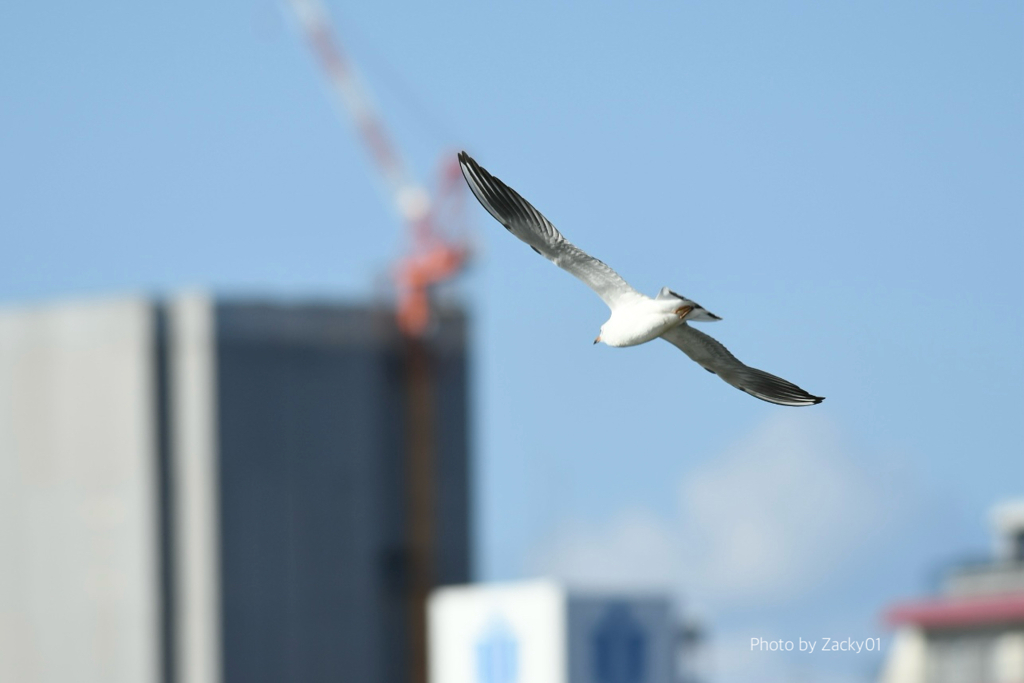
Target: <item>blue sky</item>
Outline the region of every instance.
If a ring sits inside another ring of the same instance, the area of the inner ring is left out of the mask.
[[[750,637],[886,636],[877,616],[888,600],[925,591],[943,563],[989,550],[986,512],[993,502],[1021,494],[1024,481],[1024,126],[1024,8],[1016,2],[706,3],[332,3],[330,7],[344,42],[419,177],[429,179],[443,150],[462,146],[541,209],[568,237],[650,294],[667,284],[725,318],[706,329],[743,359],[829,398],[821,407],[793,410],[756,401],[707,374],[665,343],[624,350],[590,346],[607,310],[593,293],[519,244],[474,205],[466,205],[482,249],[459,291],[473,312],[478,575],[496,580],[549,571],[580,581],[668,583],[709,622],[719,653],[738,652]],[[0,300],[8,302],[202,285],[230,294],[365,299],[402,245],[402,229],[347,121],[341,118],[288,13],[270,0],[130,6],[106,2],[4,3],[0,10],[0,221],[7,258],[0,275]],[[751,669],[861,681],[878,663],[867,656],[816,662],[752,660],[754,669],[715,664],[719,680],[744,680]]]

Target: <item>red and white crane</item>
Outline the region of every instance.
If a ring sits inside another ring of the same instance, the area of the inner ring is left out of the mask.
[[[398,259],[393,272],[398,295],[397,312],[399,326],[407,334],[413,337],[423,335],[431,319],[430,291],[433,286],[453,278],[464,268],[469,254],[468,244],[464,235],[457,238],[445,234],[439,227],[439,206],[459,207],[464,186],[455,154],[447,154],[441,165],[437,196],[433,199],[426,188],[414,180],[357,77],[347,61],[332,30],[326,9],[320,0],[289,0],[306,38],[337,97],[352,119],[359,135],[387,186],[397,211],[407,225],[411,244],[409,253]]]

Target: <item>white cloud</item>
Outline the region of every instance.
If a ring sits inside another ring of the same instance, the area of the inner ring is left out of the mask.
[[[707,465],[687,474],[679,484],[678,515],[669,520],[641,510],[623,510],[606,525],[565,524],[543,543],[528,563],[531,570],[588,586],[670,587],[712,611],[735,604],[760,605],[782,602],[814,587],[865,544],[884,512],[882,490],[843,449],[834,426],[821,418],[784,414],[772,418]]]
[[[681,571],[709,600],[774,602],[794,596],[827,576],[838,564],[852,555],[869,537],[884,504],[880,491],[842,448],[836,430],[826,421],[781,415],[770,420],[715,461],[685,478],[681,485],[679,528]]]
[[[679,483],[676,514],[668,518],[640,509],[621,510],[605,524],[565,523],[540,545],[528,562],[529,572],[553,576],[584,587],[668,589],[687,602],[687,611],[713,620],[731,610],[782,604],[815,589],[843,564],[865,550],[878,525],[898,511],[885,494],[889,484],[873,475],[843,446],[837,429],[824,418],[789,413],[774,416],[708,463],[686,474]],[[762,633],[774,638],[773,628],[736,631],[714,634],[696,666],[714,681],[791,681],[795,666],[816,680],[845,683],[865,678],[843,670],[821,669],[819,662],[749,651],[749,637]]]
[[[626,510],[617,515],[606,527],[569,523],[558,529],[530,561],[532,572],[561,578],[587,587],[607,587],[622,586],[648,588],[662,588],[677,584],[679,561],[677,540],[672,530],[664,521],[644,511]]]

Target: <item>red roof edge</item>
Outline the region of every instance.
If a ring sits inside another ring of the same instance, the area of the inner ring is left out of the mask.
[[[981,626],[1019,621],[1024,621],[1024,592],[991,596],[964,598],[942,598],[898,603],[885,611],[885,621],[889,626],[915,625],[926,628]]]

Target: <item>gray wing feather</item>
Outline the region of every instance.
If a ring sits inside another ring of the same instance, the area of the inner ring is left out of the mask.
[[[537,252],[582,281],[595,291],[609,307],[614,309],[621,299],[644,298],[609,266],[579,249],[565,238],[544,216],[514,190],[489,173],[465,152],[460,152],[459,159],[462,172],[472,192],[484,208],[510,232]]]
[[[814,396],[792,383],[763,371],[745,365],[729,352],[724,345],[708,335],[691,327],[685,322],[663,334],[662,338],[676,346],[693,360],[709,371],[716,374],[727,383],[757,398],[780,405],[795,406],[813,405],[822,402],[825,398]]]

